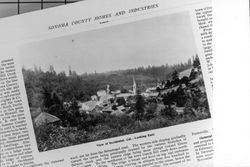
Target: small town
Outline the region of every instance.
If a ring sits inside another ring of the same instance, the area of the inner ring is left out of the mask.
[[[200,87],[196,89],[198,90],[192,89],[189,90],[188,86],[194,85],[202,79],[202,75],[199,68],[192,69],[188,69],[184,71],[179,74],[179,83],[175,83],[171,85],[166,85],[168,84],[164,82],[160,83],[157,83],[155,87],[147,88],[145,92],[140,92],[137,90],[137,86],[134,76],[133,81],[132,90],[127,90],[122,92],[122,90],[117,90],[111,91],[108,84],[106,90],[101,90],[97,91],[96,95],[92,95],[90,101],[82,102],[78,101],[78,104],[80,113],[86,112],[88,114],[95,112],[98,113],[107,113],[113,115],[117,115],[117,116],[125,114],[131,116],[135,115],[135,111],[131,108],[136,104],[136,96],[141,95],[147,103],[153,103],[157,104],[156,111],[154,112],[159,112],[166,107],[165,106],[163,101],[163,97],[168,95],[172,92],[179,92],[188,96],[192,96],[192,91],[200,91],[200,93],[205,93],[205,87]],[[184,106],[178,105],[176,103],[172,103],[170,107],[173,108],[178,115],[184,114]],[[70,107],[71,102],[64,102],[64,107]],[[196,77],[192,80],[188,81],[190,79],[191,73]],[[191,85],[185,85],[189,83]]]
[[[125,80],[132,84],[127,84],[126,88],[115,89],[109,81],[106,85],[100,84],[99,86],[105,89],[92,89],[96,83],[92,81],[88,89],[81,89],[87,93],[81,93],[80,86],[78,91],[73,92],[75,87],[71,89],[68,82],[61,89],[63,81],[58,82],[59,77],[63,78],[72,82],[70,86],[84,82],[74,72],[70,72],[71,76],[56,74],[51,67],[50,72],[45,73],[40,70],[35,70],[33,77],[46,75],[46,80],[50,77],[57,77],[57,79],[51,79],[58,84],[52,82],[47,85],[43,83],[40,89],[36,88],[31,91],[27,90],[28,84],[32,80],[26,80],[26,87],[30,105],[31,114],[39,148],[39,151],[43,151],[78,144],[139,132],[176,125],[189,122],[210,118],[209,107],[203,79],[201,67],[198,57],[191,64],[182,66],[184,70],[173,69],[167,80],[158,80],[143,87],[140,83],[138,75],[128,75]],[[41,83],[31,83],[35,85]],[[57,86],[57,90],[55,92],[55,86]],[[45,79],[40,78],[41,82]],[[89,96],[85,96],[88,92]],[[71,98],[64,98],[67,96]]]

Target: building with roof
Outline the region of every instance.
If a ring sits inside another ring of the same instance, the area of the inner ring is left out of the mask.
[[[35,126],[40,127],[38,126],[54,123],[59,122],[60,120],[59,118],[55,116],[45,112],[41,112],[33,121]]]
[[[90,111],[94,110],[94,108],[98,105],[99,105],[98,101],[96,101],[90,100],[92,101],[88,101],[86,102],[80,103],[80,111],[92,112]]]
[[[107,85],[107,89],[105,90],[101,90],[97,91],[97,92],[98,101],[101,103],[107,103],[109,100],[114,98],[114,95],[110,93],[110,87],[111,86]]]
[[[160,94],[158,93],[160,92],[154,91],[150,92],[143,92],[142,95],[146,97],[156,97]]]

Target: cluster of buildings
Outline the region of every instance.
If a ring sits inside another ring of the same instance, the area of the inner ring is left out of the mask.
[[[89,114],[89,113],[93,112],[108,113],[114,115],[128,114],[132,114],[134,112],[129,112],[131,105],[136,103],[136,99],[135,97],[137,93],[137,85],[135,81],[135,78],[133,76],[133,81],[132,90],[130,90],[126,92],[125,93],[120,90],[112,91],[111,92],[110,87],[108,84],[106,90],[101,90],[97,91],[96,95],[92,96],[90,101],[83,102],[79,102],[78,104],[80,109],[80,112],[85,112]],[[140,93],[146,100],[149,99],[160,99],[159,94],[165,94],[169,92],[175,91],[178,89],[179,85],[166,89],[162,83],[158,83],[155,87],[151,87],[146,89],[145,91]],[[189,68],[189,69],[183,71],[179,73],[179,77],[180,79],[184,77],[190,77],[190,76],[194,69],[193,68]],[[124,103],[122,104],[118,102],[120,101],[124,101]],[[184,83],[182,87],[185,87]],[[193,81],[191,82],[195,82],[197,81]],[[158,90],[160,89],[161,91]]]
[[[106,90],[101,90],[97,91],[96,95],[91,96],[91,100],[83,102],[78,101],[79,111],[81,113],[85,112],[88,114],[95,112],[98,113],[108,113],[112,115],[122,115],[124,114],[131,115],[135,112],[131,111],[131,106],[136,103],[137,86],[134,76],[133,81],[132,89],[124,92],[120,90],[111,91],[108,84]],[[164,94],[171,93],[169,92],[176,91],[180,86],[180,85],[174,86],[169,87],[171,88],[166,88],[162,83],[158,83],[155,87],[151,87],[146,89],[145,91],[140,93],[146,100],[151,99],[157,99],[160,103],[156,102],[160,110],[165,107],[162,103],[161,96],[160,98],[159,93]],[[39,111],[32,112],[33,121],[36,126],[39,126],[44,124],[56,122],[60,121],[60,119],[50,114],[39,110]],[[190,68],[179,73],[179,78],[187,77],[189,78],[194,73],[198,74],[195,78],[189,81],[192,85],[198,82],[202,79],[202,74],[200,69]],[[177,107],[176,112],[183,112],[183,109],[178,109]],[[185,87],[187,85],[183,84],[184,85],[180,87]],[[204,89],[205,92],[205,88]]]
[[[135,98],[137,91],[137,85],[133,76],[133,83],[132,90],[129,90],[125,92],[123,92],[120,90],[112,91],[111,92],[110,87],[108,84],[106,90],[101,90],[97,91],[96,95],[91,96],[91,100],[90,101],[82,102],[78,102],[80,114],[81,112],[85,112],[88,114],[92,112],[96,112],[107,113],[116,115],[120,115],[125,113],[131,108],[125,104],[131,103],[135,103]]]

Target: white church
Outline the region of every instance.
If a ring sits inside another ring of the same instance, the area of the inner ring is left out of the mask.
[[[107,85],[107,86],[106,90],[101,90],[97,91],[96,95],[94,95],[92,96],[90,101],[82,102],[84,103],[79,103],[80,109],[81,110],[87,111],[91,111],[97,106],[108,106],[110,102],[110,99],[123,98],[124,98],[126,101],[128,97],[135,96],[137,92],[137,84],[136,84],[134,76],[133,77],[133,83],[132,90],[128,90],[130,91],[127,93],[121,93],[121,90],[111,91],[110,90],[110,85]]]

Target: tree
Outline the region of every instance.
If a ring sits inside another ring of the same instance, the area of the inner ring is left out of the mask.
[[[121,93],[129,93],[129,91],[127,89],[123,88],[121,89]]]
[[[146,110],[145,118],[148,120],[149,120],[154,117],[154,113],[156,112],[157,108],[157,103],[150,103]]]
[[[180,80],[181,79],[177,78],[173,80],[172,83],[172,84],[176,86],[180,84]]]
[[[43,87],[43,96],[44,106],[47,108],[49,108],[52,104],[53,106],[51,96],[50,92],[47,87]]]
[[[165,83],[165,88],[169,88],[171,85],[170,79],[169,81],[168,79],[166,85]]]
[[[62,105],[62,101],[60,100],[63,98],[59,97],[58,93],[55,92],[55,91],[51,93],[51,100],[53,104],[57,104]]]
[[[118,97],[116,101],[118,104],[118,106],[125,105],[126,103],[125,99],[123,98],[125,97],[119,97],[119,99]]]
[[[75,97],[74,96],[71,100],[71,106],[69,108],[68,114],[69,113],[67,116],[67,119],[69,122],[71,126],[78,126],[79,123],[81,118],[80,116],[81,116],[79,111],[79,107],[77,101]]]
[[[139,94],[137,94],[136,97],[136,102],[135,106],[136,112],[135,110],[136,119],[141,120],[144,114],[145,110],[145,101],[143,96]]]
[[[178,74],[177,70],[173,70],[175,71],[172,73],[172,79],[173,81],[177,79],[179,79],[179,72]]]
[[[163,100],[164,105],[168,106],[170,108],[172,104],[174,104],[176,97],[175,99],[175,95],[174,90],[173,92],[165,94],[164,93]]]
[[[53,74],[57,74],[56,73],[54,69],[54,67],[55,66],[51,65],[49,67],[49,72]]]
[[[181,84],[185,84],[187,86],[189,83],[189,78],[186,76],[184,76],[180,81]]]
[[[176,94],[177,92],[176,105],[179,107],[184,107],[185,103],[186,103],[187,99],[184,89],[181,84],[178,88]]]
[[[193,67],[196,68],[200,66],[200,61],[198,56],[197,53],[193,61]]]

